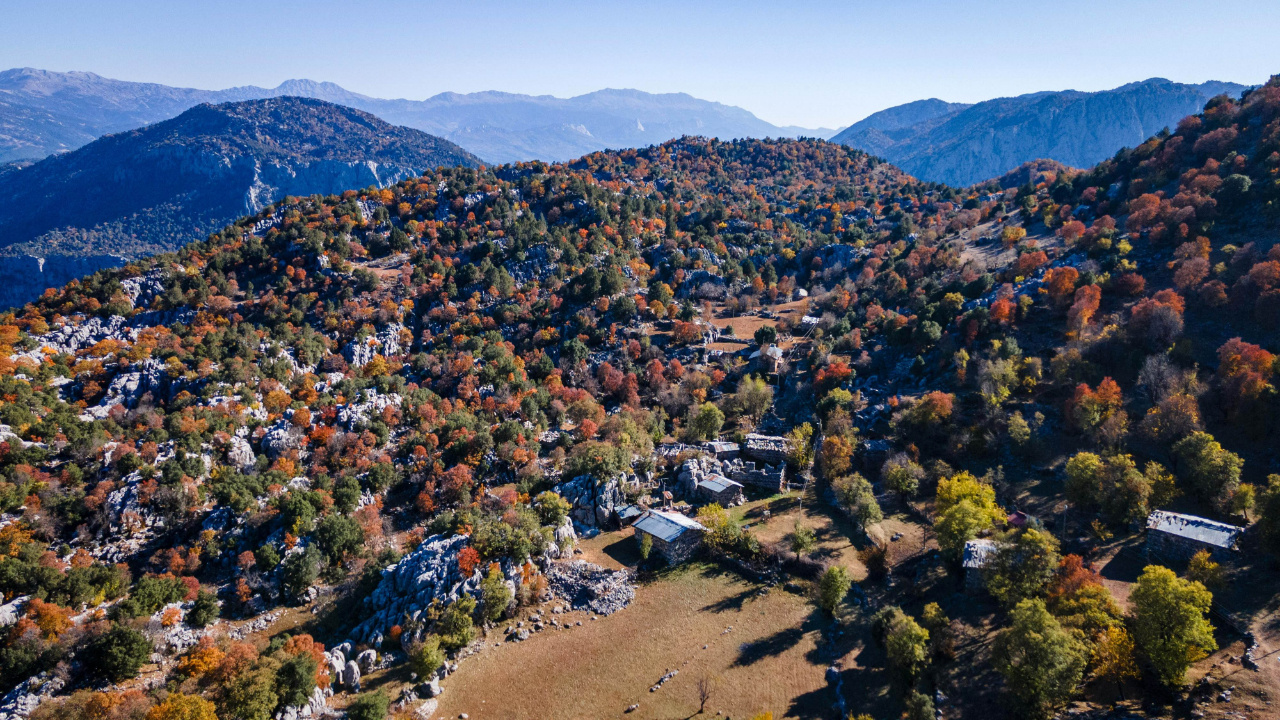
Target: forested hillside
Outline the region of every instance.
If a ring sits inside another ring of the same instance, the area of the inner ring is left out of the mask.
[[[285,197],[180,249],[76,280],[1,318],[0,582],[10,629],[0,650],[0,681],[35,718],[148,717],[255,718],[343,709],[360,720],[428,707],[423,716],[481,713],[483,692],[523,698],[519,713],[556,716],[538,690],[553,683],[599,683],[617,695],[571,697],[586,715],[670,716],[706,705],[720,676],[731,712],[888,717],[1048,717],[1075,700],[1091,711],[1137,697],[1126,709],[1154,718],[1199,711],[1231,686],[1216,708],[1263,713],[1275,671],[1253,660],[1279,646],[1270,617],[1280,530],[1276,443],[1280,253],[1276,245],[1280,81],[1272,81],[1082,173],[1045,164],[968,191],[920,181],[865,153],[817,140],[720,141],[688,137],[643,149],[593,153],[571,163],[437,168],[382,189]],[[1142,528],[1157,508],[1248,526],[1237,551],[1170,564],[1142,554]],[[758,442],[767,433],[782,480],[721,505],[685,484],[726,465],[707,441]],[[653,537],[617,524],[625,506],[684,509],[706,534],[689,568],[666,568]],[[628,613],[644,618],[644,633],[706,617],[666,643],[602,643],[580,658],[567,651],[542,675],[510,657],[594,632],[592,624],[632,633]],[[575,549],[623,574],[587,605],[564,588]],[[675,615],[644,616],[647,596],[697,594],[728,576],[742,591]],[[788,672],[775,683],[750,675],[785,654]],[[670,673],[686,657],[708,657],[696,672]]]
[[[0,250],[8,257],[0,262],[0,275],[6,279],[0,305],[18,305],[81,274],[83,258],[110,257],[104,265],[118,265],[124,259],[175,249],[248,212],[254,212],[290,193],[336,192],[347,188],[387,185],[440,165],[478,165],[480,161],[452,143],[416,130],[393,126],[367,113],[316,100],[296,97],[194,107],[172,120],[102,138],[78,150],[48,158],[24,168],[0,174],[0,193],[10,200],[0,210]],[[45,259],[39,270],[23,254]]]

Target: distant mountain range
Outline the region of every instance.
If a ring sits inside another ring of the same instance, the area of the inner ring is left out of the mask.
[[[1195,85],[1155,78],[1100,92],[1042,92],[969,104],[949,103],[936,99],[918,101],[880,111],[838,133],[830,140],[881,156],[918,178],[963,186],[1000,176],[1030,160],[1049,159],[1075,167],[1089,167],[1127,146],[1136,146],[1165,127],[1173,128],[1182,117],[1199,112],[1210,97],[1225,93],[1236,96],[1247,86],[1215,81]]]
[[[243,87],[210,91],[114,80],[85,72],[62,73],[24,68],[0,72],[0,162],[39,158],[80,147],[104,134],[123,131],[171,118],[195,105],[287,96],[315,98],[367,111],[393,123],[421,130],[451,140],[491,164],[536,159],[551,161],[568,160],[602,149],[646,146],[684,135],[714,136],[725,139],[741,137],[829,137],[835,130],[775,126],[742,109],[677,93],[654,94],[631,90],[603,90],[567,99],[496,92],[443,93],[424,100],[380,99],[351,92],[336,84],[292,79],[275,88]]]
[[[193,107],[169,121],[106,136],[76,150],[54,155],[28,166],[0,172],[0,262],[0,307],[30,300],[46,287],[58,286],[86,272],[118,264],[125,258],[175,249],[192,240],[200,239],[229,221],[291,195],[325,194],[391,184],[441,166],[480,166],[480,160],[454,144],[418,130],[396,126],[360,110],[308,98],[286,97]]]

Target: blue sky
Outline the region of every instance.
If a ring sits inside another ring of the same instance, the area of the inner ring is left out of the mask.
[[[53,70],[88,70],[114,78],[205,88],[276,84],[291,77],[328,80],[371,96],[421,98],[445,91],[495,90],[569,96],[607,87],[676,92],[745,107],[769,122],[812,127],[846,125],[879,109],[925,97],[968,102],[1041,90],[1099,90],[1158,75],[1186,83],[1215,79],[1255,84],[1280,71],[1280,2],[1087,1],[1070,3],[901,0],[897,2],[760,2],[733,0],[667,2],[427,1],[279,1],[3,0],[4,40],[0,45],[0,67],[32,66]]]

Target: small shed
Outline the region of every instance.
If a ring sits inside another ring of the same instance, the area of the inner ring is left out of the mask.
[[[615,511],[619,522],[622,527],[629,526],[642,515],[643,509],[639,506],[631,504],[623,504],[616,506]]]
[[[1177,561],[1185,561],[1201,550],[1207,550],[1216,558],[1220,559],[1236,549],[1236,543],[1244,528],[1196,516],[1157,510],[1149,515],[1147,525],[1146,552],[1148,556]]]
[[[711,474],[698,481],[695,487],[697,495],[708,502],[718,503],[723,507],[735,506],[744,502],[743,485],[720,474]]]
[[[962,564],[964,571],[965,589],[970,592],[977,592],[985,587],[984,571],[996,553],[997,544],[989,539],[973,539],[966,542],[964,547]]]
[[[644,536],[649,536],[652,541],[652,548],[670,564],[677,564],[690,558],[702,544],[706,528],[696,521],[680,514],[651,509],[644,513],[633,525],[637,542],[641,542]]]

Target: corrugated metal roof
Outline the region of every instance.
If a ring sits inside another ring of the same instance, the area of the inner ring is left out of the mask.
[[[655,510],[649,510],[638,520],[633,525],[638,531],[642,531],[667,542],[673,541],[689,530],[705,532],[705,527],[693,520],[677,513],[672,513]]]
[[[1165,511],[1154,511],[1148,517],[1147,528],[1222,548],[1229,549],[1233,547],[1238,536],[1243,532],[1244,528],[1199,517]]]
[[[624,504],[616,507],[615,511],[620,519],[628,519],[639,515],[642,513],[642,509],[636,505]]]
[[[704,478],[697,483],[698,486],[706,488],[714,493],[720,493],[733,488],[737,488],[741,489],[743,485],[726,477],[717,474],[713,474]]]
[[[997,546],[994,541],[987,539],[974,539],[966,542],[963,555],[963,567],[980,569],[986,566],[996,551]]]

